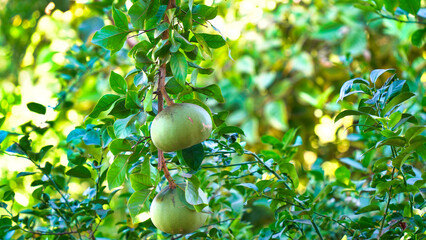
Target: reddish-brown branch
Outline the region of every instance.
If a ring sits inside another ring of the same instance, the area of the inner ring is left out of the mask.
[[[163,97],[165,98],[168,106],[174,104],[173,100],[169,97],[165,89],[166,66],[166,63],[162,62],[159,70],[158,91],[159,89],[158,96],[158,113],[163,110]],[[169,183],[169,187],[172,189],[176,188],[176,184],[170,174],[164,159],[164,154],[162,150],[158,150],[158,170],[162,169],[165,177]],[[169,0],[168,4],[167,9],[174,8],[177,6],[175,0]],[[169,38],[169,30],[165,30],[162,35],[162,39],[165,40]],[[165,13],[164,22],[170,23],[169,17]]]
[[[165,177],[169,183],[169,188],[172,189],[176,188],[176,184],[171,176],[167,167],[166,162],[165,164],[164,154],[162,150],[158,150],[158,155],[159,161],[158,168],[162,168]]]
[[[164,96],[165,99],[168,106],[170,106],[174,104],[174,102],[167,93],[165,89],[165,85],[166,69],[166,63],[163,63],[160,67],[160,72],[159,77],[158,88],[160,91],[160,95]]]

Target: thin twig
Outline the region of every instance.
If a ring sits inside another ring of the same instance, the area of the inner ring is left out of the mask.
[[[248,162],[238,163],[234,164],[224,165],[208,166],[202,166],[201,168],[205,169],[210,168],[225,168],[229,167],[238,166],[250,164],[256,163],[258,161],[250,161]]]
[[[380,17],[391,20],[396,21],[402,23],[410,23],[421,24],[425,25],[426,23],[426,22],[417,21],[407,20],[403,20],[393,17],[385,15],[379,12],[376,12]],[[382,18],[376,18],[372,19],[372,21],[376,20],[380,20]]]
[[[21,228],[19,229],[25,232],[34,234],[43,235],[69,235],[74,233],[78,233],[78,231],[61,232],[55,233],[57,232],[43,232],[31,231]]]
[[[392,198],[392,193],[393,187],[392,184],[389,188],[388,195],[389,195],[387,200],[383,217],[382,221],[381,221],[379,233],[377,239],[381,239],[379,238],[381,237],[385,222],[386,222],[386,218],[388,211],[390,203]],[[394,179],[395,167],[393,167],[391,175],[391,182]],[[393,151],[392,153],[394,158],[396,158],[396,156]]]
[[[310,217],[310,220],[315,230],[315,231],[320,239],[322,240],[324,239],[317,225],[312,217]]]
[[[140,32],[136,34],[128,37],[127,39],[128,39],[139,36],[143,34],[157,29],[156,27],[154,28],[153,28],[145,30],[136,30],[134,31],[138,31]]]

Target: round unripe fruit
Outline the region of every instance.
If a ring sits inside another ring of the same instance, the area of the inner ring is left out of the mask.
[[[189,103],[177,103],[179,104],[174,104],[166,108],[157,115],[153,121],[151,127],[151,138],[155,146],[159,149],[165,152],[171,152],[187,148],[202,142],[208,138],[212,130],[212,123],[211,118],[207,111],[201,107],[197,105]]]
[[[186,206],[185,193],[180,187],[184,188],[185,186],[180,185],[174,189],[170,189],[168,186],[159,193],[154,199],[151,205],[150,210],[151,219],[154,225],[160,230],[166,233],[173,234],[187,234],[195,231],[202,226],[203,226],[208,216],[208,213],[198,212],[190,209]]]

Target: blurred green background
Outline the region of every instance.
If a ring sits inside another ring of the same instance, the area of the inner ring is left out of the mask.
[[[335,170],[340,166],[340,159],[364,148],[361,143],[351,143],[350,139],[357,138],[348,127],[353,123],[350,117],[336,123],[332,120],[341,108],[337,101],[341,85],[347,80],[354,77],[363,77],[372,70],[378,68],[395,68],[399,77],[407,80],[411,89],[415,89],[421,102],[426,83],[424,35],[417,46],[412,43],[412,34],[422,26],[381,18],[376,14],[356,8],[348,1],[315,1],[307,0],[289,1],[267,0],[204,0],[205,5],[218,5],[219,15],[211,22],[227,38],[229,46],[214,51],[214,56],[203,66],[215,68],[215,73],[200,79],[196,84],[203,86],[209,83],[219,83],[226,101],[223,105],[213,100],[205,99],[214,112],[229,110],[228,124],[240,126],[246,133],[247,148],[258,153],[264,149],[259,137],[266,134],[281,138],[289,128],[298,128],[303,143],[294,160],[297,165],[301,181],[298,191],[304,193],[308,180],[305,173],[315,162],[320,163],[326,175],[332,178]],[[91,43],[94,32],[103,26],[112,23],[104,9],[114,3],[123,3],[130,6],[130,1],[60,0],[53,1],[37,0],[0,0],[0,129],[13,131],[23,124],[26,131],[41,132],[46,131],[42,138],[34,133],[32,137],[36,149],[48,144],[59,146],[50,156],[52,160],[67,166],[67,155],[63,148],[67,134],[77,126],[82,124],[100,96],[109,91],[108,76],[112,70],[124,75],[131,70],[133,64],[127,54],[129,48],[124,49],[112,56],[105,50]],[[32,177],[15,178],[17,172],[32,168],[29,161],[0,154],[0,185],[6,184],[16,192],[17,209],[33,206],[30,194],[35,188],[30,186]],[[91,183],[78,180],[69,183],[70,191],[77,199]],[[25,105],[30,102],[37,102],[49,107],[45,116],[28,111]],[[420,103],[414,107],[420,120],[426,120],[425,110]],[[124,201],[116,201],[115,211],[124,214],[126,206]],[[6,140],[1,145],[1,150],[10,145],[12,140]],[[345,108],[352,108],[350,101],[343,104]]]

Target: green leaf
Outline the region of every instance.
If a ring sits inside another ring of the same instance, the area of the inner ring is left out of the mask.
[[[285,105],[283,101],[278,100],[276,101],[268,102],[264,107],[264,111],[266,119],[271,126],[279,130],[284,131],[288,128],[287,117],[287,110]]]
[[[16,143],[13,144],[6,149],[6,152],[14,153],[22,155],[27,155],[25,151]]]
[[[177,155],[180,161],[187,166],[192,170],[196,171],[200,169],[202,162],[204,158],[204,152],[203,145],[200,143],[195,145],[177,152]]]
[[[415,96],[415,94],[410,92],[402,92],[387,103],[382,112],[382,116],[386,116],[388,113],[394,109],[394,107],[409,99],[414,96]]]
[[[13,200],[15,196],[15,193],[14,192],[9,190],[10,191],[6,191],[3,195],[3,199],[1,200],[8,201]]]
[[[180,85],[185,86],[185,82],[188,70],[188,64],[185,57],[182,53],[178,52],[171,54],[170,65],[173,75]]]
[[[269,135],[263,135],[261,138],[262,143],[269,144],[273,146],[282,145],[281,141],[274,137]]]
[[[417,149],[421,146],[425,146],[423,145],[426,144],[426,137],[421,135],[417,135],[417,136],[411,139],[410,141],[410,145],[402,150],[398,155],[397,157],[392,160],[392,165],[398,169],[400,169],[402,165],[405,161],[411,154],[411,153]]]
[[[185,31],[189,31],[192,30],[193,23],[192,10],[190,6],[190,11],[188,11],[185,15],[182,20],[182,24],[184,28]]]
[[[46,107],[38,103],[32,102],[31,102],[27,104],[27,108],[31,111],[39,114],[45,114],[46,112]]]
[[[140,30],[144,29],[144,20],[145,20],[149,5],[150,4],[145,1],[138,1],[132,5],[129,10],[128,13],[131,19],[131,22],[135,28],[142,29]]]
[[[426,37],[426,28],[422,29],[419,29],[414,32],[411,36],[411,40],[412,44],[420,48],[421,47],[422,47]]]
[[[196,70],[198,74],[199,71],[201,74],[210,74],[214,72],[214,69],[212,68],[204,68],[192,62],[188,62],[188,66],[191,67],[196,68],[191,75],[191,82],[196,82],[192,80],[194,79],[193,78],[197,79],[195,78],[197,77],[192,75]]]
[[[409,141],[415,137],[423,133],[426,129],[426,125],[416,125],[418,126],[413,126],[407,129],[406,133],[405,134],[405,138]]]
[[[91,178],[91,172],[85,167],[80,165],[71,169],[66,172],[66,175],[73,177],[80,178]]]
[[[392,180],[385,182],[378,183],[376,186],[376,193],[378,194],[383,193],[388,191],[391,186],[395,187],[399,184],[403,182],[402,181],[401,179],[395,179],[393,180]]]
[[[202,37],[206,43],[208,47],[215,49],[219,48],[227,44],[225,40],[222,36],[214,34],[201,33],[197,33],[197,35]],[[196,42],[197,40],[198,39],[194,36],[191,40],[192,42]]]
[[[92,40],[93,43],[98,45],[106,49],[111,50],[111,54],[113,54],[122,48],[126,40],[127,35],[129,31],[124,30],[112,25],[104,26],[101,30],[97,31]]]
[[[1,130],[0,131],[0,145],[9,134],[7,131]]]
[[[146,210],[148,210],[148,205],[147,203],[149,199],[150,193],[151,195],[152,190],[144,189],[133,193],[130,197],[127,204],[128,209],[133,221],[133,223],[137,223],[138,221],[136,217],[138,214]]]
[[[115,155],[120,154],[118,153],[129,151],[133,151],[132,146],[132,142],[126,139],[114,139],[110,144],[110,151]]]
[[[398,1],[396,0],[384,0],[384,3],[386,10],[390,12],[390,13],[394,13],[396,8],[398,4]]]
[[[136,132],[137,132],[135,125],[135,121],[138,117],[137,114],[133,114],[124,119],[118,119],[114,122],[113,127],[114,125],[114,132],[118,139],[119,138],[125,138],[131,135]]]
[[[234,142],[229,145],[229,146],[233,148],[234,148],[234,149],[240,157],[241,156],[244,154],[244,149],[238,142]]]
[[[125,30],[129,30],[127,18],[125,14],[118,9],[113,6],[112,9],[112,14],[114,22],[115,25],[119,28]]]
[[[138,87],[141,85],[146,85],[148,82],[148,78],[145,72],[143,71],[139,72],[135,77],[134,75],[134,84],[137,88]]]
[[[53,146],[52,145],[48,145],[43,147],[42,148],[39,153],[36,154],[37,160],[40,161],[43,159],[46,154]]]
[[[195,46],[194,44],[193,44],[180,34],[177,31],[173,31],[175,38],[175,40],[181,43],[181,48],[186,51],[190,51],[194,50]]]
[[[88,145],[93,145],[100,146],[101,142],[100,136],[100,132],[97,130],[92,130],[94,129],[87,131],[85,135],[84,135],[82,139],[85,144]]]
[[[171,77],[167,82],[165,87],[167,92],[171,94],[177,94],[183,91],[184,89],[184,87],[179,84],[174,77]]]
[[[126,109],[138,109],[142,108],[141,103],[141,102],[138,96],[138,92],[134,90],[129,90],[126,95],[125,106]]]
[[[359,162],[349,158],[342,158],[338,160],[341,160],[339,161],[348,165],[352,168],[357,169],[363,171],[367,171],[367,169]]]
[[[372,204],[367,206],[366,206],[359,209],[360,210],[355,211],[355,214],[359,214],[369,212],[375,211],[379,211],[380,209],[381,208],[377,205]]]
[[[27,176],[35,174],[35,172],[22,172],[18,173],[16,177],[19,178],[20,177]]]
[[[124,155],[118,155],[116,157],[111,165],[108,170],[107,175],[107,180],[109,189],[111,190],[122,185],[125,179],[127,167],[127,164],[128,156]]]
[[[194,34],[195,37],[197,42],[200,44],[202,51],[204,57],[208,59],[211,58],[212,54],[211,51],[208,46],[206,42],[202,36],[198,34]]]
[[[237,133],[241,135],[245,135],[244,131],[240,128],[235,126],[221,126],[216,129],[215,132],[218,136],[221,136],[225,134],[233,133]]]
[[[327,184],[326,186],[322,188],[318,195],[315,197],[314,202],[320,201],[324,199],[332,190],[332,188],[334,185],[332,182],[331,184]]]
[[[379,148],[386,145],[399,147],[403,147],[407,141],[405,141],[407,140],[403,137],[396,136],[398,137],[391,137],[380,141],[376,144],[375,148]]]
[[[132,112],[131,110],[126,108],[125,103],[126,105],[126,99],[120,98],[122,99],[120,99],[114,103],[114,105],[110,112],[108,114],[120,119],[128,117]]]
[[[97,103],[94,109],[90,114],[89,117],[93,118],[97,118],[101,112],[108,110],[112,105],[115,102],[120,98],[120,96],[112,94],[107,94],[103,96],[102,96],[100,100]]]
[[[290,163],[281,163],[279,164],[279,168],[281,172],[281,173],[285,173],[289,176],[292,181],[295,188],[297,188],[299,184],[299,180],[297,172],[294,165]]]
[[[219,112],[214,115],[213,116],[214,123],[216,126],[220,126],[223,122],[224,123],[229,114],[229,112],[227,111],[221,111],[223,112]]]
[[[400,8],[415,16],[416,16],[418,11],[419,11],[421,4],[421,0],[402,0],[398,2],[400,3],[399,6]]]
[[[153,87],[150,87],[145,96],[145,100],[144,98],[143,103],[144,111],[147,112],[151,112],[152,110],[152,99],[153,91]]]
[[[138,87],[141,85],[144,86],[147,84],[148,84],[148,77],[144,71],[140,71],[133,79],[133,82],[137,88]]]
[[[147,57],[148,53],[151,49],[153,46],[150,42],[146,40],[142,40],[137,44],[129,51],[128,56],[131,57],[135,58],[137,57],[137,53],[141,53],[141,55],[144,55],[146,59],[145,58],[146,62],[150,62],[151,60]],[[139,85],[134,84],[137,86]]]
[[[149,161],[149,159],[145,159],[142,164],[141,166],[141,170],[138,172],[134,173],[130,175],[130,180],[132,188],[136,191],[140,191],[140,190],[149,188],[153,186],[153,182],[154,184],[156,183],[152,181],[151,171],[153,167],[151,165]]]
[[[396,70],[392,69],[377,69],[373,70],[370,74],[370,80],[375,86],[376,82],[376,81],[383,73],[388,72],[393,72]]]
[[[111,74],[109,80],[110,85],[112,89],[116,92],[120,94],[126,94],[127,88],[127,83],[123,77],[119,74],[118,74],[113,71],[111,71]]]
[[[336,180],[348,186],[351,181],[351,174],[350,170],[343,166],[342,166],[338,168],[337,168],[335,172]]]
[[[157,27],[154,33],[154,38],[158,38],[163,32],[169,29],[169,24],[165,22],[161,24],[157,26]]]
[[[345,110],[341,112],[335,117],[334,122],[336,122],[341,119],[347,116],[354,116],[352,115],[358,116],[362,115],[369,116],[370,116],[370,115],[364,112],[362,112],[354,110]]]
[[[200,182],[198,178],[194,175],[189,179],[188,178],[187,183],[185,187],[185,200],[191,205],[197,205],[199,197],[198,190],[200,186]]]
[[[371,5],[363,2],[364,3],[357,3],[353,4],[353,6],[362,10],[372,12],[376,11],[376,8],[372,6]]]
[[[224,102],[224,98],[221,91],[220,87],[216,84],[214,84],[201,88],[199,88],[193,87],[193,90],[204,95],[214,98],[216,101],[220,102]]]
[[[6,117],[1,117],[0,120],[0,127],[3,125],[6,119]]]
[[[400,112],[396,112],[392,113],[389,117],[390,121],[389,122],[389,126],[391,129],[400,121],[402,117],[402,113]]]
[[[194,6],[192,10],[193,17],[203,21],[206,20],[210,20],[216,17],[218,12],[217,7],[212,7],[205,5],[201,4],[197,4],[199,5]]]
[[[198,178],[194,175],[191,178],[187,179],[187,183],[185,187],[185,201],[190,205],[192,205],[197,212],[201,212],[207,205],[208,207],[208,202],[207,197],[200,187],[200,182]]]

